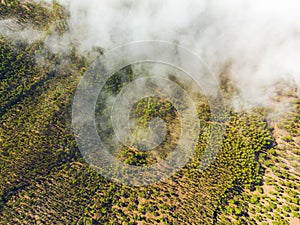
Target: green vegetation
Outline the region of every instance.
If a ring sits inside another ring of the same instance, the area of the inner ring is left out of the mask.
[[[32,44],[11,40],[0,36],[0,224],[237,224],[289,224],[291,218],[300,220],[300,179],[299,175],[300,145],[300,99],[294,99],[295,110],[274,124],[267,122],[266,113],[261,109],[245,112],[228,111],[223,143],[214,161],[204,170],[199,170],[200,163],[208,159],[202,157],[210,136],[211,121],[208,101],[202,96],[197,96],[197,106],[201,127],[199,138],[194,155],[185,167],[168,179],[147,187],[129,187],[107,180],[97,173],[84,161],[76,144],[71,128],[71,105],[76,87],[88,65],[89,60],[78,54],[75,49],[69,53],[55,54],[45,47],[42,40]],[[116,156],[126,164],[144,166],[164,159],[177,144],[180,120],[177,112],[170,102],[154,97],[149,97],[141,100],[133,107],[131,117],[137,120],[140,126],[147,126],[152,118],[159,116],[166,122],[168,134],[162,144],[153,151],[139,151],[139,146],[130,148],[123,146],[112,150]],[[67,27],[65,22],[68,16],[64,9],[56,3],[52,9],[40,3],[21,3],[17,1],[1,1],[0,6],[0,14],[2,18],[16,17],[23,24],[29,23],[41,30],[63,33]],[[101,138],[107,141],[113,134],[105,103],[108,94],[117,94],[121,88],[134,79],[132,68],[128,66],[111,77],[98,99],[96,117],[102,116],[108,122],[107,126],[98,125],[98,130]],[[37,57],[43,53],[43,63],[38,63]]]
[[[10,0],[2,0],[0,3],[0,19],[11,18],[18,21],[19,24],[32,26],[35,28],[47,31],[48,32],[56,32],[61,34],[68,29],[67,21],[68,15],[64,8],[58,4],[55,0],[53,2],[52,7],[45,6],[45,3],[41,3],[28,1]]]

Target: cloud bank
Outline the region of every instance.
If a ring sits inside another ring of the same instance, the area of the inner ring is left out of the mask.
[[[49,45],[56,49],[64,49],[71,44],[77,46],[82,53],[90,51],[94,47],[101,47],[105,51],[125,43],[146,40],[162,40],[176,43],[189,49],[204,59],[217,76],[226,73],[239,92],[235,105],[263,106],[270,105],[270,100],[276,92],[276,85],[283,81],[300,88],[300,2],[296,0],[228,0],[224,1],[212,0],[208,1],[196,0],[183,1],[175,0],[145,0],[141,1],[135,0],[57,0],[70,11],[69,32],[59,39],[54,37],[48,39]]]

